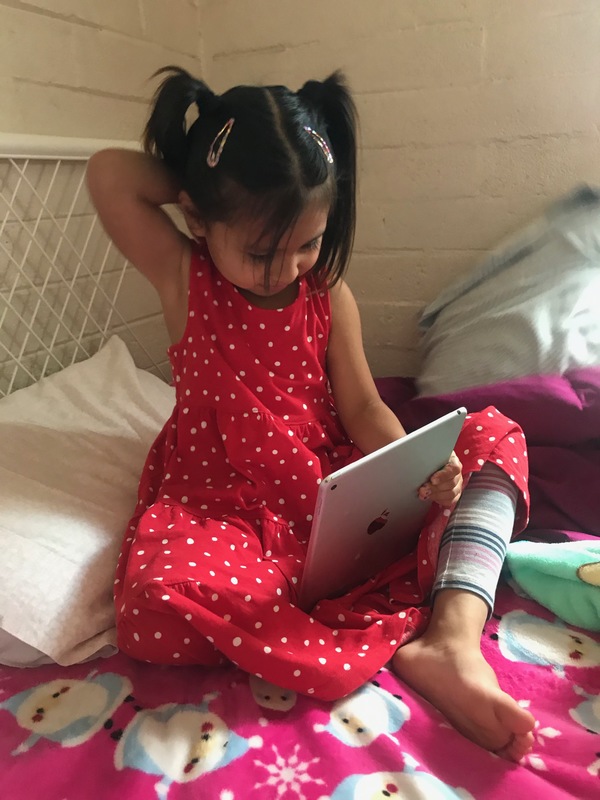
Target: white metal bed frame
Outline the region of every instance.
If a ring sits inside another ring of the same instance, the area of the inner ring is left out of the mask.
[[[0,134],[0,397],[7,395],[69,365],[93,355],[112,333],[119,333],[127,342],[138,364],[166,378],[169,370],[143,341],[127,316],[117,305],[124,279],[131,266],[115,248],[103,231],[85,189],[85,163],[95,151],[112,146],[138,148],[137,143],[10,134]]]

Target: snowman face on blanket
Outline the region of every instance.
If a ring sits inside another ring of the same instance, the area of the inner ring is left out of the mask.
[[[402,701],[377,687],[367,684],[349,696],[334,703],[331,710],[329,723],[325,725],[315,725],[315,732],[327,731],[345,744],[354,747],[361,747],[369,745],[380,735],[386,735],[397,743],[397,739],[393,736],[410,717],[410,710]]]
[[[513,661],[553,667],[560,674],[564,673],[564,667],[586,668],[600,666],[600,645],[588,636],[567,626],[559,620],[551,622],[519,610],[509,612],[502,617],[498,629],[498,637],[500,649],[505,658]]]
[[[166,797],[171,782],[186,783],[218,768],[223,767],[245,754],[249,749],[262,746],[262,740],[256,736],[247,740],[233,733],[219,716],[209,710],[207,704],[197,705],[181,705],[171,704],[140,712],[126,728],[119,742],[115,755],[116,769],[132,768],[162,778],[155,787],[159,798]]]
[[[369,775],[357,775],[348,777],[342,781],[331,795],[330,800],[402,800],[409,798],[413,800],[473,800],[472,795],[463,789],[454,789],[448,786],[429,773],[414,771],[397,773],[376,773]]]
[[[258,677],[251,675],[249,679],[249,683],[254,699],[258,705],[264,708],[276,711],[285,712],[289,711],[295,706],[297,699],[296,691],[283,689]]]
[[[19,726],[31,732],[31,736],[15,750],[14,755],[27,751],[41,738],[58,742],[64,747],[74,747],[88,740],[99,730],[131,691],[132,687],[128,679],[112,673],[92,674],[86,680],[58,679],[19,693],[0,705],[0,709],[8,710],[13,714]]]
[[[576,693],[586,698],[586,700],[575,708],[569,710],[570,716],[578,723],[589,731],[600,734],[600,695],[590,695],[582,689],[578,687],[573,687]]]

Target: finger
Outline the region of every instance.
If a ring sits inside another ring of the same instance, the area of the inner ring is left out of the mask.
[[[458,457],[455,451],[453,451],[450,457],[449,462],[450,463],[456,464],[460,466],[462,469],[462,463]]]
[[[432,485],[432,491],[437,492],[444,492],[457,491],[459,494],[462,490],[462,482],[461,478],[456,476],[451,480],[446,479],[442,482],[437,483]]]
[[[419,499],[424,500],[429,499],[432,493],[432,488],[430,484],[426,483],[421,486],[417,492]]]
[[[431,493],[430,498],[434,501],[440,503],[441,498],[445,501],[457,502],[461,495],[462,486],[454,484],[449,485],[447,484],[444,486],[439,486],[434,488]]]
[[[461,472],[461,467],[458,465],[449,463],[432,475],[430,480],[432,484],[437,485],[446,481],[453,481]]]

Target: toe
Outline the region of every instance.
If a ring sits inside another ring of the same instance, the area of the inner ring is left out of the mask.
[[[535,725],[535,719],[531,713],[519,706],[517,702],[511,697],[503,692],[501,696],[497,700],[495,709],[496,717],[503,727],[517,736],[524,736],[532,731]]]
[[[507,744],[503,747],[493,752],[501,758],[518,763],[531,751],[533,744],[533,734],[529,733],[527,734],[517,734],[513,735]]]
[[[504,692],[500,692],[495,701],[494,706],[495,717],[500,728],[504,732],[506,744],[498,749],[490,748],[497,755],[505,759],[518,762],[531,750],[533,743],[533,735],[532,731],[535,725],[535,719],[531,713],[525,709],[521,708],[515,700]]]
[[[514,760],[513,752],[514,738],[515,737],[511,737],[507,744],[500,748],[490,751],[495,755],[505,760],[509,760],[510,761]]]
[[[518,717],[515,713],[513,728],[516,734],[522,735],[524,736],[529,734],[533,740],[532,732],[535,726],[536,721],[534,716],[528,711],[517,705],[518,711],[519,712]]]
[[[530,731],[529,733],[516,735],[513,740],[507,751],[507,754],[512,761],[519,762],[532,750],[534,742],[533,734]]]

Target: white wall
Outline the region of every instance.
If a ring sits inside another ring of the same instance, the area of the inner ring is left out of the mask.
[[[204,69],[207,78],[219,91],[239,82],[287,83],[293,88],[342,66],[355,92],[362,123],[361,189],[356,250],[348,279],[361,304],[366,345],[373,370],[379,374],[411,374],[417,370],[416,312],[456,275],[470,266],[488,248],[577,181],[600,181],[600,6],[597,0],[303,0],[205,0],[203,7]]]
[[[0,0],[0,132],[95,138],[139,140],[148,112],[148,101],[157,83],[148,79],[159,67],[175,62],[197,73],[201,68],[200,7],[196,0]],[[123,260],[113,248],[106,256],[106,241],[97,229],[89,239],[87,235],[94,216],[83,192],[70,215],[71,196],[81,182],[84,164],[63,165],[56,174],[49,200],[56,224],[27,187],[27,181],[46,190],[55,166],[18,161],[18,168],[25,168],[25,180],[6,162],[0,161],[0,188],[9,199],[18,184],[21,188],[11,207],[0,201],[0,291],[8,291],[13,307],[24,317],[22,323],[12,311],[5,316],[0,339],[9,350],[30,330],[53,345],[53,351],[64,365],[69,362],[73,351],[66,331],[42,303],[40,311],[36,293],[26,279],[41,287],[62,314],[66,326],[77,336],[83,323],[77,304],[69,301],[58,271],[69,280],[78,268],[77,290],[84,299],[94,296],[93,317],[102,325],[108,313],[103,297],[112,297],[119,281]],[[112,327],[128,342],[140,366],[147,367],[152,361],[131,342],[130,329],[140,338],[151,359],[164,366],[168,341],[157,295],[145,279],[130,266],[124,277],[120,292]],[[24,362],[30,373],[38,377],[47,362],[51,371],[60,366],[40,348],[32,334]],[[15,377],[5,348],[0,348],[0,392],[28,383],[31,377],[21,370]],[[99,342],[94,325],[89,325],[82,343],[92,353]],[[35,231],[40,246],[29,247],[18,218]],[[24,270],[16,268],[27,254]]]
[[[147,115],[147,101],[155,85],[146,80],[157,67],[174,61],[203,76],[218,91],[238,82],[276,82],[298,87],[308,78],[323,77],[338,66],[345,69],[355,92],[362,123],[361,186],[356,251],[348,278],[361,304],[367,353],[376,374],[412,374],[418,368],[416,317],[419,309],[456,275],[466,269],[502,236],[577,182],[600,180],[600,6],[593,0],[257,0],[0,0],[0,131],[137,139]],[[140,294],[132,287],[132,301]]]
[[[146,117],[148,100],[155,86],[147,80],[157,68],[173,62],[197,71],[200,67],[200,25],[198,0],[9,0],[0,0],[0,131],[101,138],[138,139]]]

